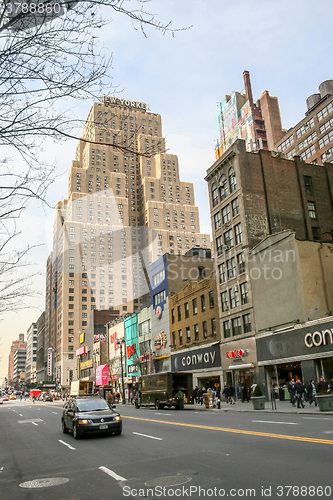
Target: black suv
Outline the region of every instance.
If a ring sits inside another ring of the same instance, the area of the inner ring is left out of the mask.
[[[75,439],[77,439],[84,434],[99,433],[105,433],[119,435],[122,433],[122,423],[121,416],[112,409],[116,406],[109,406],[105,399],[97,397],[79,397],[69,399],[64,405],[62,412],[62,429],[65,434],[71,430]]]

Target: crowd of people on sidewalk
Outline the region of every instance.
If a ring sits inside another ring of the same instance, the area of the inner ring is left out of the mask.
[[[307,387],[307,389],[298,377],[296,380],[292,378],[288,385],[288,389],[290,396],[290,402],[295,408],[297,402],[297,408],[305,408],[305,402],[308,402],[311,408],[312,403],[315,403],[315,406],[318,406],[317,395],[320,394],[326,394],[332,392],[333,394],[333,378],[328,384],[322,376],[316,385],[313,378]]]

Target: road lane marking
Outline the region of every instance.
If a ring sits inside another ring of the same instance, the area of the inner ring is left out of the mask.
[[[263,423],[278,424],[295,425],[299,425],[299,424],[291,422],[285,422],[275,421],[259,420],[252,420],[252,422]]]
[[[183,423],[172,422],[159,420],[140,418],[141,417],[124,416],[123,414],[122,418],[146,421],[161,424],[182,426],[183,427],[198,428],[210,430],[214,430],[223,432],[259,436],[264,437],[268,437],[295,441],[316,443],[333,445],[333,440],[329,440],[313,438],[309,438],[300,436],[292,436],[276,434],[260,432],[237,429],[217,427]]]
[[[44,420],[37,418],[32,418],[34,419],[19,420],[18,422],[19,424],[28,423],[38,422],[42,422]]]
[[[149,438],[157,440],[162,440],[164,439],[160,438],[152,436],[139,433],[135,432],[133,432],[133,434]]]
[[[101,470],[118,481],[127,481],[126,479],[120,476],[111,470],[106,467],[102,466],[100,466],[99,469]]]
[[[304,419],[320,420],[327,420],[332,421],[333,419],[333,418],[317,417],[301,417]]]
[[[156,415],[160,415],[171,416],[174,414],[162,413],[157,413],[155,412]]]
[[[33,425],[37,426],[39,425],[35,422],[32,422]]]
[[[23,417],[22,413],[21,415],[20,413],[19,416]]]
[[[55,412],[52,412],[52,413],[57,415],[59,413]]]
[[[59,442],[68,447],[68,448],[72,450],[76,450],[77,449],[73,447],[67,443],[62,440],[58,440]]]

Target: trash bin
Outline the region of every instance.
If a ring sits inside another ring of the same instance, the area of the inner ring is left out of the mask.
[[[285,401],[285,395],[284,390],[283,388],[279,388],[279,400],[281,401]]]

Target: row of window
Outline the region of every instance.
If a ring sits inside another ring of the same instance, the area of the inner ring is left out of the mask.
[[[204,294],[200,296],[201,312],[204,312],[206,309],[206,299]],[[214,308],[214,298],[213,291],[210,291],[208,295],[209,306],[210,308]],[[192,299],[192,311],[193,315],[196,315],[198,311],[197,306],[197,298]],[[189,304],[187,301],[184,305],[184,316],[185,318],[189,318],[190,313]],[[181,305],[177,306],[177,318],[178,322],[182,320],[182,316]],[[171,309],[171,321],[173,325],[175,322],[175,309]]]
[[[195,324],[193,327],[193,336],[191,333],[191,326],[186,327],[185,332],[185,343],[188,344],[192,341],[199,341],[200,337],[199,324]],[[208,336],[215,337],[216,335],[216,322],[215,318],[212,318],[210,324],[211,329],[211,333],[209,335],[208,332],[207,321],[202,321],[202,336],[205,340]],[[178,332],[178,344],[182,346],[184,341],[183,336],[183,332],[181,328]],[[172,345],[176,347],[176,333],[175,330],[172,334]]]
[[[333,103],[331,102],[321,110],[317,115],[318,121],[320,121],[322,120],[331,113],[333,112]]]
[[[249,303],[249,299],[247,283],[246,281],[238,286],[237,284],[233,286],[228,290],[221,293],[221,304],[222,312],[226,312],[229,311],[229,307],[233,309],[242,305]]]
[[[235,245],[241,244],[242,240],[242,233],[241,222],[229,230],[224,233],[216,239],[216,251],[218,256],[222,254],[224,250],[228,250],[234,246],[234,236],[235,238]]]
[[[282,144],[277,147],[279,148],[277,148],[279,152],[283,152],[284,150],[288,148],[294,143],[294,138],[292,134],[291,136],[286,139]]]
[[[251,318],[250,314],[245,314],[245,315],[224,321],[223,324],[223,334],[224,338],[230,338],[231,336],[235,336],[251,332],[252,327],[251,324]]]
[[[212,202],[214,208],[218,203],[224,199],[231,193],[237,189],[236,175],[233,167],[230,167],[228,174],[228,180],[224,173],[220,178],[218,184],[214,181],[211,187],[212,197]]]
[[[245,261],[244,252],[240,252],[242,253],[237,254],[236,258],[235,257],[229,258],[226,262],[222,262],[218,267],[219,273],[219,278],[220,284],[224,283],[228,280],[232,279],[236,277],[237,270],[239,275],[245,272],[246,268],[245,265]],[[237,257],[237,269],[236,266],[236,259]]]
[[[308,158],[315,154],[315,147],[313,144],[312,146],[304,151],[300,156],[304,162],[307,158]]]
[[[333,141],[333,130],[330,131],[330,132],[326,134],[320,139],[319,140],[319,148],[321,149],[328,144]]]
[[[221,224],[225,224],[231,220],[231,214],[233,218],[239,214],[239,205],[238,198],[237,198],[231,202],[231,205],[229,204],[222,209],[222,211],[217,212],[214,216],[214,222],[215,230],[217,230],[223,225]]]
[[[299,148],[299,150],[301,150],[305,147],[310,144],[316,139],[317,135],[316,131],[315,131],[306,138],[305,137],[304,141],[300,142],[298,146]]]

